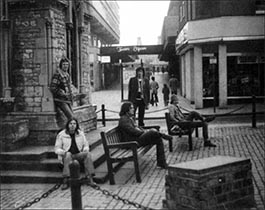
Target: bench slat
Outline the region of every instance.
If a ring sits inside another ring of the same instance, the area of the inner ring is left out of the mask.
[[[119,159],[131,157],[133,156],[132,150],[122,149],[113,149],[113,150],[110,154],[111,157],[109,158],[114,159]],[[140,147],[137,149],[137,153],[140,154],[144,154],[151,149],[152,145],[149,145],[144,147]]]

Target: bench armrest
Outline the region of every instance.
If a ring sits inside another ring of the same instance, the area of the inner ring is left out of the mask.
[[[109,144],[108,147],[111,148],[120,148],[124,149],[137,148],[139,146],[137,142],[135,141],[131,141],[129,142],[125,142],[119,143]]]

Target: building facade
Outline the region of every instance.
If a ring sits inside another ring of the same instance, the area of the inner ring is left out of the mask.
[[[37,145],[54,143],[54,133],[58,130],[54,105],[52,95],[49,89],[52,76],[58,67],[60,59],[64,56],[68,58],[71,62],[70,73],[72,80],[75,97],[74,104],[74,110],[75,114],[80,120],[85,131],[88,131],[96,128],[96,117],[95,108],[92,104],[91,99],[91,92],[94,89],[99,89],[102,83],[102,75],[100,59],[98,57],[101,45],[109,45],[119,43],[120,34],[119,29],[119,8],[116,1],[64,0],[3,0],[0,4],[0,42],[1,60],[0,92],[1,104],[3,105],[9,101],[14,107],[6,111],[2,106],[1,113],[1,122],[21,119],[22,120],[28,120],[29,135],[27,138],[27,144]]]
[[[181,87],[181,94],[194,103],[196,108],[201,108],[215,105],[220,107],[224,107],[228,104],[245,102],[251,99],[252,95],[264,99],[264,25],[265,5],[264,1],[256,0],[238,0],[224,1],[220,0],[212,1],[205,0],[191,1],[181,1],[171,2],[169,10],[174,11],[178,20],[177,36],[175,40],[175,49],[176,53],[179,57],[180,63],[179,67]]]

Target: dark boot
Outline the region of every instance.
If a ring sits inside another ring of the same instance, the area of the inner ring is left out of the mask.
[[[204,142],[204,147],[216,147],[216,145],[212,143],[208,140]]]
[[[162,138],[168,140],[172,140],[174,138],[172,136],[162,133],[160,133]]]
[[[157,166],[162,168],[165,169],[166,169],[168,165],[167,164],[165,156],[164,147],[162,140],[161,138],[161,142],[160,142],[156,145],[157,147]]]

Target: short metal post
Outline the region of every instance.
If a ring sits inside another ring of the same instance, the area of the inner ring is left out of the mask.
[[[72,206],[72,210],[82,210],[82,204],[81,191],[80,174],[80,166],[78,161],[76,160],[75,160],[71,162],[69,166],[70,170],[70,178],[71,194]]]
[[[256,128],[256,97],[254,94],[252,97],[252,127],[255,128]]]
[[[106,125],[105,112],[105,106],[103,103],[101,107],[102,111],[102,123],[105,128]]]

